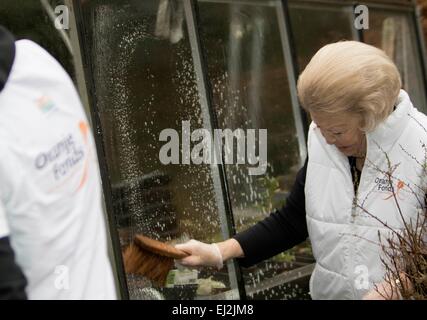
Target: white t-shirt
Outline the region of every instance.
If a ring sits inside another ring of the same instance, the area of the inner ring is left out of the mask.
[[[0,201],[0,239],[9,235],[9,230],[7,222],[6,214],[2,204]]]
[[[99,170],[93,138],[82,106],[72,81],[57,61],[38,45],[28,40],[16,41],[16,54],[8,80],[0,96],[0,236],[9,235],[18,263],[28,280],[27,294],[30,299],[115,299],[116,295],[112,270],[107,251],[106,228],[102,207]]]

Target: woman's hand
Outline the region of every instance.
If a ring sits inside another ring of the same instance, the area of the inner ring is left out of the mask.
[[[368,292],[363,298],[363,300],[398,300],[402,299],[402,297],[399,290],[398,283],[393,283],[393,284],[387,281],[383,281],[377,285],[377,288],[375,288]]]
[[[378,284],[377,288],[374,288],[364,295],[363,300],[391,300],[392,292],[393,291],[391,285],[387,283],[383,282],[383,283]],[[397,295],[395,295],[396,297],[397,299]]]
[[[176,245],[175,247],[189,254],[189,256],[177,261],[185,266],[195,267],[204,266],[213,266],[220,270],[223,266],[223,262],[231,258],[240,257],[244,255],[240,244],[234,239],[229,239],[225,241],[217,243],[207,244],[193,239],[185,243]]]
[[[401,272],[399,275],[399,279],[392,280],[388,281],[384,281],[378,284],[376,289],[369,291],[363,298],[363,300],[399,300],[403,299],[402,295],[400,290],[403,288],[404,292],[412,292],[414,289],[412,284],[409,280],[405,273]]]

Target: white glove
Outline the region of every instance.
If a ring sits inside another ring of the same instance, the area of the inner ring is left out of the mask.
[[[215,243],[209,244],[205,243],[192,239],[185,243],[176,245],[175,247],[189,254],[189,256],[177,261],[179,263],[185,266],[195,267],[202,266],[211,266],[216,267],[219,271],[223,266],[223,258],[220,251],[218,247]]]

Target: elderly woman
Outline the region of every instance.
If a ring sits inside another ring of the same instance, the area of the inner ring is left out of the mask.
[[[310,237],[316,264],[310,280],[310,292],[313,299],[360,299],[367,295],[374,298],[373,287],[383,282],[385,269],[381,261],[383,254],[380,243],[390,236],[390,228],[398,230],[416,216],[419,208],[424,207],[423,168],[427,138],[427,117],[413,106],[407,93],[401,89],[401,82],[398,70],[390,58],[381,50],[363,43],[352,41],[343,41],[324,46],[316,53],[300,76],[298,82],[298,93],[301,105],[310,114],[312,121],[308,136],[308,158],[303,168],[299,172],[285,206],[252,227],[223,242],[207,244],[194,240],[176,246],[191,255],[179,261],[186,266],[215,266],[220,268],[227,259],[238,258],[244,266],[248,266],[288,249]]]

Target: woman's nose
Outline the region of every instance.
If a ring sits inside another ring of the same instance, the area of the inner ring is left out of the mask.
[[[331,134],[325,133],[322,132],[323,135],[327,143],[331,145],[335,143],[336,142],[336,138],[335,136]]]

